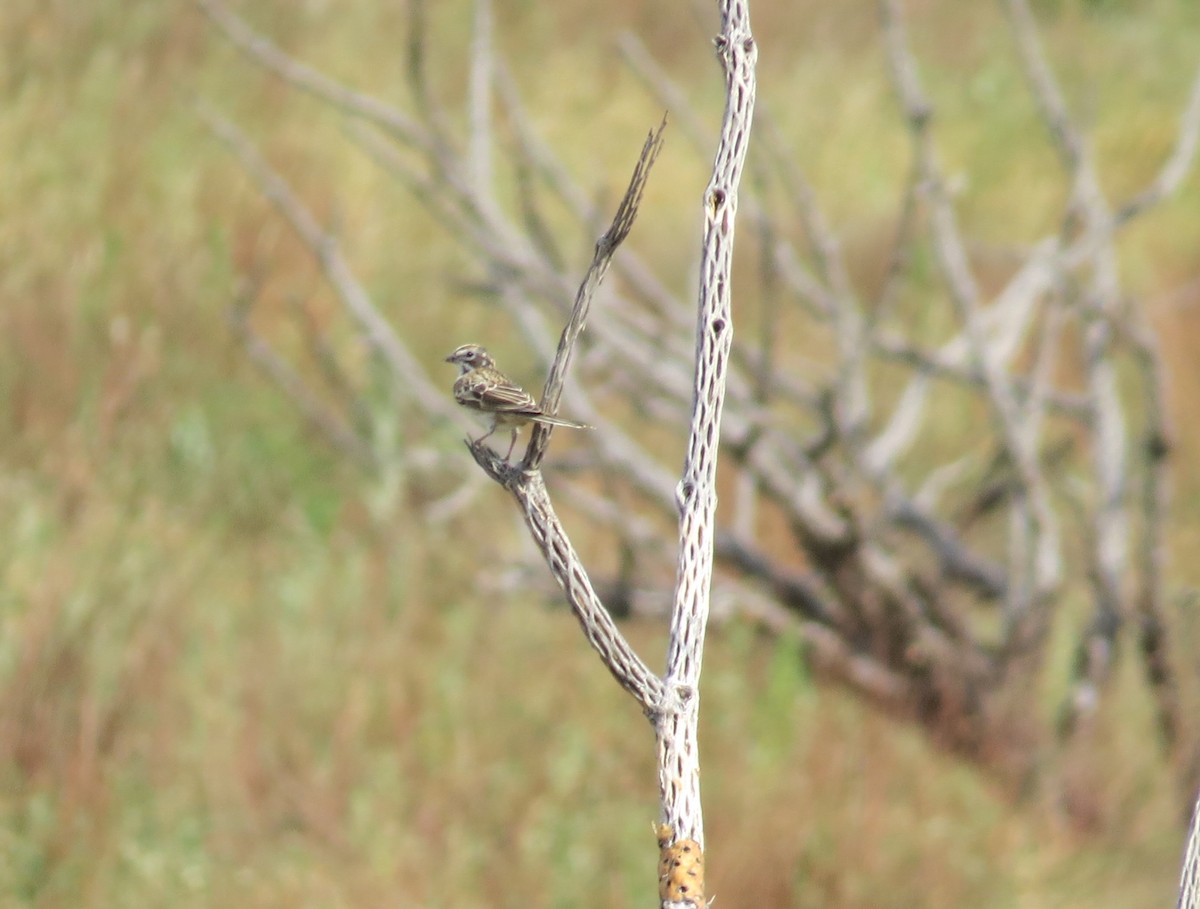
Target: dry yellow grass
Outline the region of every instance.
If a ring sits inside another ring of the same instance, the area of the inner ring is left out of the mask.
[[[339,137],[337,119],[241,63],[187,4],[7,0],[0,12],[0,518],[0,909],[141,906],[644,906],[655,893],[651,733],[588,652],[569,618],[537,595],[497,599],[475,588],[468,546],[499,563],[521,545],[500,495],[482,499],[514,540],[489,545],[474,523],[428,529],[410,512],[421,492],[363,476],[324,447],[251,367],[223,323],[236,271],[266,274],[257,324],[289,349],[287,302],[303,298],[332,323],[333,304],[302,249],[189,112],[193,93],[213,99],[246,125],[322,216],[336,219],[357,266],[391,313],[422,333],[431,363],[468,331],[507,332],[494,315],[472,309],[452,287],[461,254]],[[1103,828],[1085,838],[1065,827],[1054,805],[1011,806],[972,772],[838,694],[814,689],[790,646],[729,628],[710,645],[703,729],[711,888],[723,905],[1044,907],[1169,904],[1180,841],[1170,786],[1148,743],[1146,705],[1129,693],[1102,735],[1103,752],[1077,760]],[[764,92],[869,274],[879,225],[893,202],[896,138],[880,63],[871,45],[870,4],[805,3],[759,3]],[[627,2],[524,5],[501,28],[538,124],[589,184],[618,186],[656,108],[619,68],[606,40],[619,27],[635,27],[711,111],[720,99],[702,28],[680,28],[674,7]],[[1076,103],[1089,108],[1113,185],[1136,186],[1167,147],[1200,31],[1192,3],[1062,3],[1048,29]],[[966,218],[1001,241],[1032,234],[1054,193],[1042,147],[1012,144],[1014,131],[1037,132],[989,35],[995,16],[944,0],[910,4],[931,73],[971,72],[966,92],[933,80],[950,114],[983,104],[990,117],[946,127],[947,154],[972,172]],[[1178,426],[1194,424],[1200,381],[1195,353],[1200,195],[1194,177],[1183,195],[1129,239],[1126,265],[1167,341]],[[399,96],[402,4],[279,2],[248,11],[293,52],[367,89]],[[704,167],[680,152],[658,170],[635,241],[684,280],[694,252],[670,241],[692,235]],[[435,33],[451,47],[441,91],[455,92],[466,2],[436,4]],[[1176,548],[1193,549],[1200,476],[1180,471]],[[650,658],[663,649],[659,628],[630,629]],[[1182,432],[1181,463],[1198,463],[1194,434]]]

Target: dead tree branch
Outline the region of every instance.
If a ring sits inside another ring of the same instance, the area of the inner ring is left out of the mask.
[[[645,255],[621,245],[640,196],[628,196],[581,284],[566,263],[577,236],[585,243],[603,228],[595,193],[574,176],[536,130],[513,73],[494,44],[490,4],[479,0],[461,113],[433,93],[439,64],[420,3],[412,5],[406,65],[410,101],[400,110],[316,72],[249,28],[216,0],[195,1],[250,61],[345,115],[349,137],[458,243],[478,271],[463,281],[501,308],[549,371],[540,406],[595,424],[586,450],[562,464],[581,484],[564,498],[637,551],[651,529],[680,520],[681,546],[668,673],[660,680],[625,645],[595,589],[667,590],[665,575],[627,578],[653,559],[624,560],[619,586],[587,578],[542,482],[551,430],[537,426],[520,465],[509,465],[477,445],[475,460],[511,491],[597,652],[659,726],[662,765],[677,768],[662,779],[666,844],[703,841],[688,741],[707,599],[742,602],[751,621],[800,633],[812,667],[887,712],[918,724],[938,743],[985,766],[1018,789],[1037,778],[1039,745],[1053,733],[1036,719],[1051,629],[1063,622],[1065,591],[1086,591],[1091,613],[1075,634],[1077,660],[1060,716],[1063,735],[1079,736],[1102,706],[1121,640],[1135,640],[1166,748],[1180,748],[1184,681],[1169,658],[1164,559],[1170,444],[1162,354],[1118,267],[1122,230],[1177,192],[1194,165],[1200,143],[1200,73],[1194,76],[1173,145],[1148,185],[1122,202],[1107,198],[1098,176],[1104,162],[1071,112],[1026,0],[1002,0],[1014,50],[1055,160],[1066,200],[1046,236],[1007,251],[1003,272],[987,267],[940,147],[940,126],[899,0],[878,0],[879,37],[911,157],[899,170],[876,269],[862,275],[773,118],[759,111],[754,150],[746,147],[753,57],[743,3],[725,2],[719,50],[730,94],[705,215],[700,314]],[[216,129],[324,268],[350,318],[416,408],[441,416],[451,405],[378,317],[333,241],[275,173],[224,125]],[[708,148],[718,133],[646,47],[627,35],[621,51],[653,99],[667,103],[693,148]],[[751,151],[740,203],[756,268],[738,278],[740,334],[730,331],[728,256],[742,156]],[[728,526],[717,526],[711,495],[717,445],[725,447],[721,470],[738,502]],[[682,484],[659,447],[666,432],[689,434]],[[640,187],[654,154],[652,141],[632,185]],[[585,485],[593,473],[604,478],[605,493]],[[668,712],[682,731],[663,732]]]
[[[617,681],[636,698],[646,714],[654,717],[661,708],[665,687],[626,642],[594,590],[584,566],[569,539],[553,507],[540,470],[549,441],[549,427],[537,426],[522,462],[514,467],[481,442],[468,442],[468,447],[479,466],[517,499],[526,524],[565,595],[588,640]],[[578,291],[570,319],[564,328],[541,402],[542,412],[555,413],[575,345],[585,326],[592,300],[617,248],[630,233],[650,170],[661,147],[665,121],[648,136],[627,190],[610,227],[597,243],[594,259]]]

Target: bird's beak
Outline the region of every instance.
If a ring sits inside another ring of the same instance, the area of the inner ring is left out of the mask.
[[[452,354],[444,358],[444,362],[452,363],[456,362],[454,354]]]

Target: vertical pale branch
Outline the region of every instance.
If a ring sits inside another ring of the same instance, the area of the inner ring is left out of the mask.
[[[1155,698],[1160,741],[1165,751],[1171,755],[1180,743],[1182,716],[1178,677],[1168,651],[1169,626],[1163,608],[1166,551],[1165,528],[1169,494],[1168,467],[1172,433],[1167,413],[1165,372],[1151,329],[1139,323],[1132,330],[1132,343],[1142,382],[1142,406],[1146,422],[1143,437],[1143,465],[1140,492],[1141,527],[1136,556],[1137,580],[1133,599],[1137,618],[1138,644],[1148,685]]]
[[[714,162],[712,178],[704,197],[705,219],[697,331],[692,424],[682,478],[676,492],[680,514],[679,553],[666,678],[666,702],[657,722],[662,823],[673,833],[674,842],[703,843],[697,739],[698,689],[711,583],[716,507],[716,468],[726,374],[732,340],[731,272],[737,195],[748,147],[754,104],[757,48],[751,35],[747,0],[722,0],[722,30],[716,41],[717,55],[725,71],[727,96],[721,136]],[[665,888],[659,890],[665,906],[674,903],[703,903],[703,893],[677,894]]]
[[[493,181],[492,154],[492,101],[493,41],[494,21],[491,0],[476,0],[471,58],[469,103],[471,179],[479,194],[490,198]]]
[[[1061,580],[1063,570],[1057,521],[1049,500],[1045,476],[1037,459],[1038,440],[1021,417],[1013,384],[988,339],[983,318],[982,297],[966,253],[966,248],[928,127],[934,110],[924,93],[908,41],[900,3],[895,0],[878,0],[884,36],[895,87],[914,136],[914,149],[928,194],[931,211],[931,233],[946,287],[959,319],[971,366],[981,379],[993,414],[995,429],[1014,468],[1018,484],[1011,514],[1007,617],[1009,639],[1019,649],[1041,636],[1049,617],[1044,605]]]
[[[1092,455],[1096,503],[1091,512],[1092,549],[1089,574],[1095,594],[1093,618],[1077,648],[1074,688],[1070,701],[1063,707],[1061,729],[1070,732],[1078,721],[1091,715],[1099,701],[1099,689],[1110,673],[1121,622],[1122,581],[1129,567],[1130,549],[1127,478],[1129,472],[1128,433],[1115,361],[1120,286],[1113,232],[1114,219],[1100,184],[1090,147],[1070,115],[1062,91],[1046,56],[1027,0],[1006,0],[1004,5],[1012,22],[1016,45],[1033,94],[1073,187],[1069,223],[1079,219],[1085,232],[1096,237],[1079,308],[1082,316],[1084,365],[1094,436]]]
[[[1186,844],[1181,873],[1179,892],[1176,909],[1200,909],[1200,797],[1195,804]]]

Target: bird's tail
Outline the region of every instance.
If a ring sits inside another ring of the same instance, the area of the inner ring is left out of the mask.
[[[546,415],[540,414],[530,418],[535,422],[556,426],[575,429],[594,429],[593,426]]]

